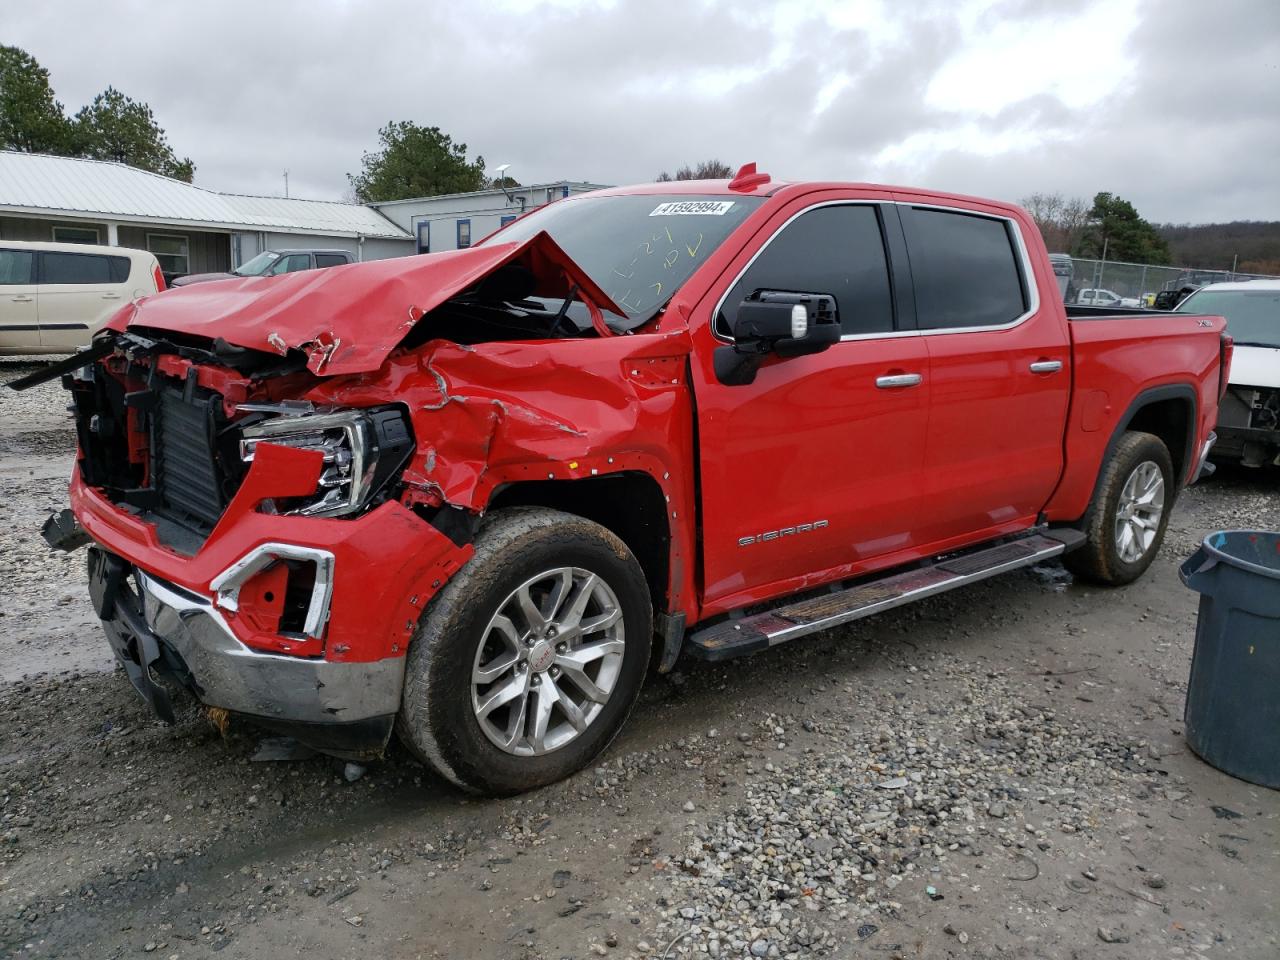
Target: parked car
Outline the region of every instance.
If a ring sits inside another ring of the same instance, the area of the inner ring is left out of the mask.
[[[1140,299],[1123,297],[1113,291],[1100,288],[1086,288],[1081,290],[1076,300],[1077,304],[1096,306],[1140,307],[1142,305]]]
[[[715,661],[749,653],[1061,554],[1079,575],[1107,585],[1132,582],[1153,562],[1179,489],[1201,473],[1228,364],[1221,318],[1160,314],[1071,320],[1034,222],[1017,206],[920,190],[849,184],[772,184],[751,165],[731,181],[646,184],[576,196],[534,211],[471,249],[359,264],[334,277],[300,274],[164,295],[118,316],[90,351],[67,363],[80,445],[69,511],[50,520],[45,537],[64,548],[90,539],[89,591],[111,644],[136,688],[166,719],[173,716],[169,684],[344,758],[380,756],[394,730],[422,762],[469,790],[503,795],[550,783],[586,765],[620,731],[652,662],[666,672],[682,653]]]
[[[131,248],[48,242],[0,241],[0,355],[66,354],[88,344],[93,334],[125,303],[165,290],[165,284],[155,255]]]
[[[1217,425],[1218,442],[1214,449],[1214,459],[1238,461],[1247,466],[1280,465],[1280,280],[1256,280],[1245,282],[1209,284],[1200,288],[1176,306],[1175,314],[1210,311],[1227,319],[1227,331],[1235,341],[1228,389],[1220,404]]]
[[[276,251],[264,251],[230,272],[213,272],[187,275],[173,279],[171,286],[178,287],[209,281],[261,276],[271,276],[341,265],[354,262],[354,257],[350,252],[339,249],[288,249]]]

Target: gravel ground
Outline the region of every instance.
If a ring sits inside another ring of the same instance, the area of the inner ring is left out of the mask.
[[[1139,584],[1117,591],[1072,584],[1058,567],[1021,572],[723,666],[684,662],[676,675],[652,678],[628,727],[596,768],[529,796],[497,802],[469,799],[429,777],[398,748],[353,783],[331,759],[255,760],[270,736],[239,722],[222,734],[189,702],[171,729],[152,719],[110,659],[83,592],[82,557],[50,553],[36,532],[46,512],[63,504],[73,442],[56,384],[21,395],[0,393],[0,952],[19,957],[257,957],[304,953],[318,957],[938,957],[1277,958],[1280,945],[1280,795],[1209,769],[1186,748],[1180,725],[1197,599],[1177,582],[1176,566],[1210,529],[1280,526],[1280,480],[1235,470],[1189,491],[1178,504],[1162,556]],[[32,368],[0,361],[0,381]]]

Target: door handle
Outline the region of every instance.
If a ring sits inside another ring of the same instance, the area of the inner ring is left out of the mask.
[[[1032,362],[1029,366],[1030,371],[1037,374],[1052,373],[1062,370],[1063,364],[1061,360],[1042,360],[1040,361]]]
[[[32,302],[33,298],[29,296],[21,295],[11,297],[13,302]]]
[[[102,299],[110,300],[115,299],[120,299],[122,294],[116,293],[106,293],[102,295]]]
[[[915,373],[879,376],[875,382],[877,387],[881,389],[898,389],[912,387],[920,384],[923,378],[921,374]]]

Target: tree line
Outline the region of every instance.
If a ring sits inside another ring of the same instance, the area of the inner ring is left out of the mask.
[[[1229,270],[1234,267],[1240,273],[1280,274],[1280,222],[1241,221],[1200,225],[1152,224],[1141,217],[1131,203],[1108,192],[1099,192],[1091,204],[1078,197],[1066,197],[1059,193],[1033,193],[1019,201],[1036,223],[1049,250],[1097,260],[1105,253],[1107,260],[1158,265],[1174,265],[1206,269]]]
[[[196,168],[190,158],[179,159],[168,143],[164,130],[157,124],[150,106],[133,99],[111,85],[72,116],[55,97],[48,73],[28,52],[14,46],[0,46],[0,149],[118,162],[191,183]]]

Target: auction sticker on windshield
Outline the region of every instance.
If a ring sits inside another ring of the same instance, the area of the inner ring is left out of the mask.
[[[648,216],[705,215],[721,216],[727,213],[734,205],[735,201],[679,201],[659,204]]]

